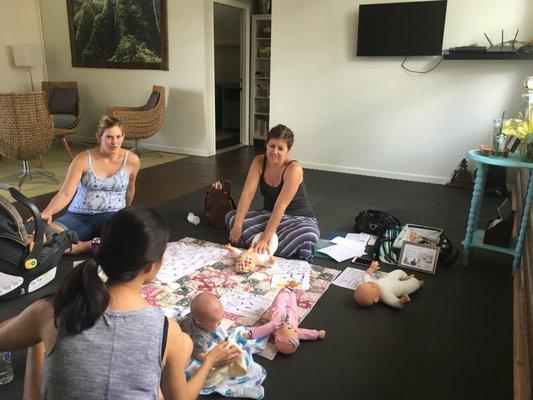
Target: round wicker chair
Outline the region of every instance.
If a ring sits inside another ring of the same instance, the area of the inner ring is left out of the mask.
[[[22,161],[22,171],[0,178],[4,182],[15,179],[19,180],[18,185],[19,189],[27,178],[38,176],[46,178],[53,181],[58,182],[53,173],[42,170],[30,170],[29,160],[42,156],[50,148],[53,138],[53,127],[51,118],[48,112],[46,96],[43,91],[37,92],[9,93],[0,93],[0,155],[13,159]]]
[[[139,140],[149,138],[159,131],[163,124],[165,111],[165,86],[154,85],[152,95],[157,92],[159,95],[157,102],[154,107],[149,107],[150,99],[146,105],[137,107],[107,107],[106,114],[117,118],[122,124],[126,140],[134,140],[137,154],[140,156],[143,152],[140,147]],[[152,152],[155,154],[161,156],[158,152]]]

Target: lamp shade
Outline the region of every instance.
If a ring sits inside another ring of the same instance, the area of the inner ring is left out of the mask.
[[[13,56],[15,66],[30,67],[35,66],[39,66],[43,65],[43,60],[41,46],[38,44],[18,44],[16,45],[11,45]]]

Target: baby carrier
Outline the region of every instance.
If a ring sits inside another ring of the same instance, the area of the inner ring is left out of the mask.
[[[0,195],[0,300],[16,297],[30,293],[46,285],[55,278],[59,261],[65,250],[73,244],[78,242],[77,234],[72,231],[56,232],[49,234],[45,242],[44,236],[45,224],[37,207],[32,203],[21,193],[10,186],[9,191],[12,197],[28,208],[34,220],[35,229],[33,239],[29,238],[21,216],[12,204],[4,197]]]

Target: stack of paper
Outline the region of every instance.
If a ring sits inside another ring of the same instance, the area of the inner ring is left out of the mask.
[[[371,237],[372,236],[361,232],[360,234],[349,233],[346,238],[341,237],[339,236],[330,241],[335,244],[334,245],[320,249],[320,252],[328,255],[338,262],[341,262],[355,257],[359,257],[365,254],[365,248]]]
[[[274,266],[270,267],[267,271],[269,275],[272,275],[271,286],[274,287],[284,287],[291,282],[296,283],[296,287],[305,290],[309,289],[310,285],[310,274],[311,268],[308,262],[299,260],[290,260],[277,258]]]

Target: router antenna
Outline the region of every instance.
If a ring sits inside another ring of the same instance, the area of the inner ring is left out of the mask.
[[[491,46],[493,46],[493,44],[490,39],[485,32],[484,35],[488,41]]]
[[[512,47],[514,48],[515,41],[516,41],[519,30],[518,28],[515,34],[515,38],[514,36],[512,43]]]
[[[502,39],[501,42],[501,49],[503,52],[504,38],[504,31],[502,28],[501,39]]]

